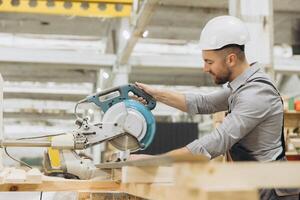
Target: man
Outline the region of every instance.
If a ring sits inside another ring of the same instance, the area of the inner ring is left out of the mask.
[[[206,25],[201,33],[200,42],[204,63],[204,71],[210,74],[213,78],[216,84],[224,84],[228,82],[227,87],[214,93],[206,95],[192,94],[184,94],[156,89],[141,83],[136,83],[137,85],[155,98],[156,100],[191,114],[208,114],[223,111],[229,111],[221,125],[212,132],[192,142],[185,147],[171,151],[167,154],[180,154],[187,153],[204,155],[212,159],[229,151],[231,158],[235,161],[268,161],[285,160],[285,151],[283,135],[283,104],[279,93],[270,79],[261,69],[258,63],[249,64],[245,56],[244,49],[245,45],[249,40],[249,34],[245,24],[237,18],[230,16],[222,16],[211,19]],[[284,197],[278,197],[285,194],[283,190],[261,190],[260,194],[262,199],[292,199],[292,196]],[[132,159],[140,158],[142,156],[133,156]],[[294,190],[294,195],[298,192]],[[298,196],[293,197],[298,200]]]

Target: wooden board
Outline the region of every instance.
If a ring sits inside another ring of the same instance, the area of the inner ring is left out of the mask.
[[[112,163],[105,163],[96,165],[96,167],[101,169],[110,168],[121,168],[125,166],[140,166],[138,167],[147,166],[170,166],[174,163],[182,163],[186,162],[193,163],[197,162],[198,163],[205,163],[209,161],[207,157],[199,155],[197,156],[192,155],[188,154],[189,155],[182,155],[170,156],[168,155],[156,156],[152,158],[148,158],[144,159],[129,161],[120,162]]]
[[[95,193],[91,194],[91,198],[89,199],[84,199],[87,200],[145,200],[144,198],[140,198],[132,195],[121,192],[103,192],[99,193]]]
[[[121,191],[122,191],[129,194],[148,199],[159,200],[166,200],[171,198],[168,198],[171,190],[172,191],[174,189],[172,185],[170,184],[149,184],[130,183],[126,184],[122,184],[121,187]]]
[[[13,168],[13,169],[10,170],[10,171],[5,178],[4,182],[17,183],[22,183],[26,181],[26,172],[25,170]]]
[[[41,172],[36,168],[34,168],[30,170],[26,173],[26,181],[32,183],[40,183],[42,182],[42,178],[43,176]]]
[[[183,199],[192,200],[221,200],[219,199],[226,200],[259,200],[257,189],[253,188],[248,188],[226,189],[200,189],[181,187],[177,187],[173,185],[169,184],[137,184],[129,183],[127,184],[122,184],[121,189],[124,192],[130,194],[148,199],[159,200],[165,200],[169,199],[176,200],[185,200]]]
[[[210,162],[204,157],[200,156],[187,156],[160,156],[141,160],[118,163],[122,166],[122,171],[117,168],[110,171],[114,172],[111,176],[112,180],[118,181],[82,180],[69,180],[43,176],[42,183],[38,184],[20,183],[6,183],[0,184],[0,191],[72,191],[98,193],[102,191],[106,193],[115,192],[122,192],[148,199],[188,199],[215,200],[219,199],[226,200],[258,200],[257,188],[300,188],[300,162],[271,162],[267,163],[249,162],[234,162],[230,163]],[[82,199],[86,196],[82,194]]]
[[[200,188],[228,188],[226,189],[245,187],[256,188],[300,188],[300,161],[295,161],[293,162],[271,162],[267,163],[247,162],[219,163],[197,164],[182,164],[175,166],[175,184],[183,187]]]
[[[75,192],[82,191],[96,192],[99,191],[115,191],[119,190],[120,186],[120,184],[119,184],[114,181],[104,181],[82,180],[71,180],[60,178],[43,176],[42,182],[40,183],[30,183],[26,182],[22,183],[4,183],[0,184],[0,191],[77,191]]]
[[[122,183],[173,183],[174,181],[174,171],[173,167],[164,166],[156,167],[135,167],[127,166],[122,168]]]

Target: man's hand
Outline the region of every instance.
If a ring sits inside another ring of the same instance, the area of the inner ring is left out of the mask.
[[[187,112],[187,106],[184,94],[174,91],[170,91],[161,89],[157,89],[150,86],[149,85],[137,82],[136,81],[136,86],[140,88],[153,97],[157,102],[161,102],[165,104],[178,109],[182,111]],[[142,98],[135,95],[131,97],[132,98],[144,104],[147,104],[146,100]]]
[[[158,90],[146,84],[141,83],[137,82],[135,82],[135,85],[139,87],[139,88],[143,90],[147,93],[154,97],[154,99],[156,95],[158,91]]]
[[[146,84],[135,82],[135,85],[141,89],[143,90],[150,95],[156,100],[155,97],[158,92],[158,90]],[[147,102],[144,98],[140,97],[136,96],[138,95],[132,95],[134,96],[130,96],[134,99],[144,104],[145,106],[147,103]]]

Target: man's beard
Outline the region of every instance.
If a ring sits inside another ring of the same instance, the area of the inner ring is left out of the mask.
[[[227,66],[226,67],[226,73],[225,73],[220,76],[216,76],[215,74],[215,78],[214,80],[215,84],[222,85],[228,82],[231,75],[231,71],[229,70]]]
[[[228,82],[229,81],[229,77],[216,77],[214,81],[216,83],[214,84],[221,85],[222,85]]]

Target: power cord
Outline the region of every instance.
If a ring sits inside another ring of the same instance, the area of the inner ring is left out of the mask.
[[[81,103],[77,102],[74,108],[74,114],[78,120],[78,118],[80,118],[77,113],[77,109],[79,104]]]
[[[31,169],[33,169],[31,168],[33,167],[28,164],[20,160],[16,159],[10,155],[7,151],[7,147],[4,147],[4,150],[7,156],[13,160],[20,163],[21,164],[22,164]]]
[[[37,139],[41,138],[50,137],[62,135],[67,134],[65,133],[60,133],[56,134],[52,134],[39,136],[30,137],[18,138],[15,140],[20,140],[33,139]]]

